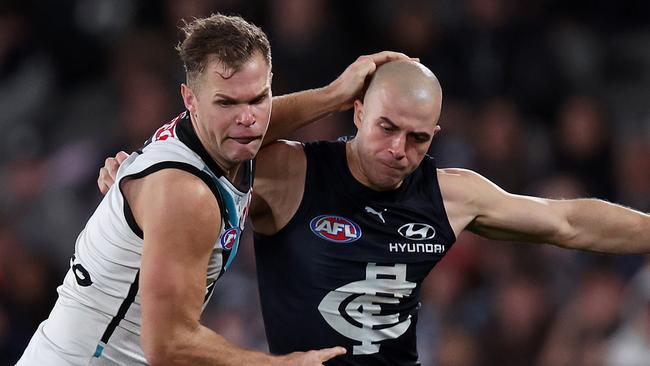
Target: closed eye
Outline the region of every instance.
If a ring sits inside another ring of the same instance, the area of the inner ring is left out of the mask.
[[[379,124],[380,128],[385,132],[392,132],[398,129],[397,128],[397,127],[391,123],[383,122]]]
[[[225,108],[233,105],[236,104],[233,100],[221,99],[223,100],[219,100],[215,101],[216,104],[220,106]]]
[[[412,134],[411,137],[417,142],[421,143],[425,143],[429,141],[430,140],[430,136],[427,134]]]

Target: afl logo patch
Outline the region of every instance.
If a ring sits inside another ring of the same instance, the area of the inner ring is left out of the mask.
[[[236,242],[239,232],[240,231],[236,228],[231,228],[227,230],[221,235],[220,242],[221,245],[224,250],[231,250]]]
[[[409,223],[402,226],[398,229],[398,233],[404,237],[413,240],[425,240],[432,239],[435,235],[435,229],[430,225],[422,223]]]
[[[331,215],[321,215],[312,219],[310,223],[310,227],[313,233],[326,240],[338,243],[348,243],[358,240],[362,235],[360,227],[352,221],[343,217]]]

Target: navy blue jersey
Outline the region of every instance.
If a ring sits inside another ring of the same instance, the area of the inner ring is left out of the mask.
[[[329,361],[326,365],[417,365],[416,332],[421,283],[433,267],[450,250],[455,238],[443,206],[434,160],[427,156],[416,170],[394,191],[378,192],[362,185],[353,177],[346,164],[345,142],[315,142],[304,145],[307,161],[307,168],[304,194],[297,212],[285,227],[273,236],[255,235],[255,247],[260,295],[266,332],[271,352],[278,354],[343,345],[348,351],[346,355]]]

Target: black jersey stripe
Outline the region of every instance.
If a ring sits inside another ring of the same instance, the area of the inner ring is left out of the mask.
[[[102,351],[122,319],[125,317],[126,313],[134,301],[138,291],[139,285],[139,275],[140,271],[138,270],[126,296],[119,308],[117,313],[112,319],[105,330],[101,338],[101,341],[95,353],[94,357],[98,357],[101,356]]]
[[[122,192],[122,188],[121,186],[125,179],[139,179],[163,169],[177,169],[185,171],[200,178],[210,189],[217,201],[220,210],[223,210],[224,205],[219,191],[210,175],[202,171],[190,164],[182,162],[170,161],[164,161],[150,166],[142,171],[123,177],[120,182],[120,192]],[[141,239],[143,239],[143,232],[137,223],[134,217],[126,198],[122,193],[124,205],[123,210],[126,221],[132,231]]]

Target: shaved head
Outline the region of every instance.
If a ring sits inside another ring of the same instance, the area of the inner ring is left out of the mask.
[[[409,60],[400,60],[389,62],[380,66],[375,72],[370,82],[364,98],[364,103],[369,102],[375,94],[382,91],[389,90],[391,94],[406,99],[410,103],[433,103],[432,108],[437,109],[436,120],[440,109],[442,97],[442,90],[439,81],[432,71],[420,63]]]
[[[431,144],[432,138],[441,129],[437,124],[441,112],[442,90],[438,80],[431,70],[417,62],[406,60],[387,62],[377,68],[369,84],[363,100],[356,100],[354,104],[355,109],[354,122],[358,130],[354,139],[347,145],[348,163],[353,176],[365,185],[379,191],[396,189],[406,177],[419,166]]]

